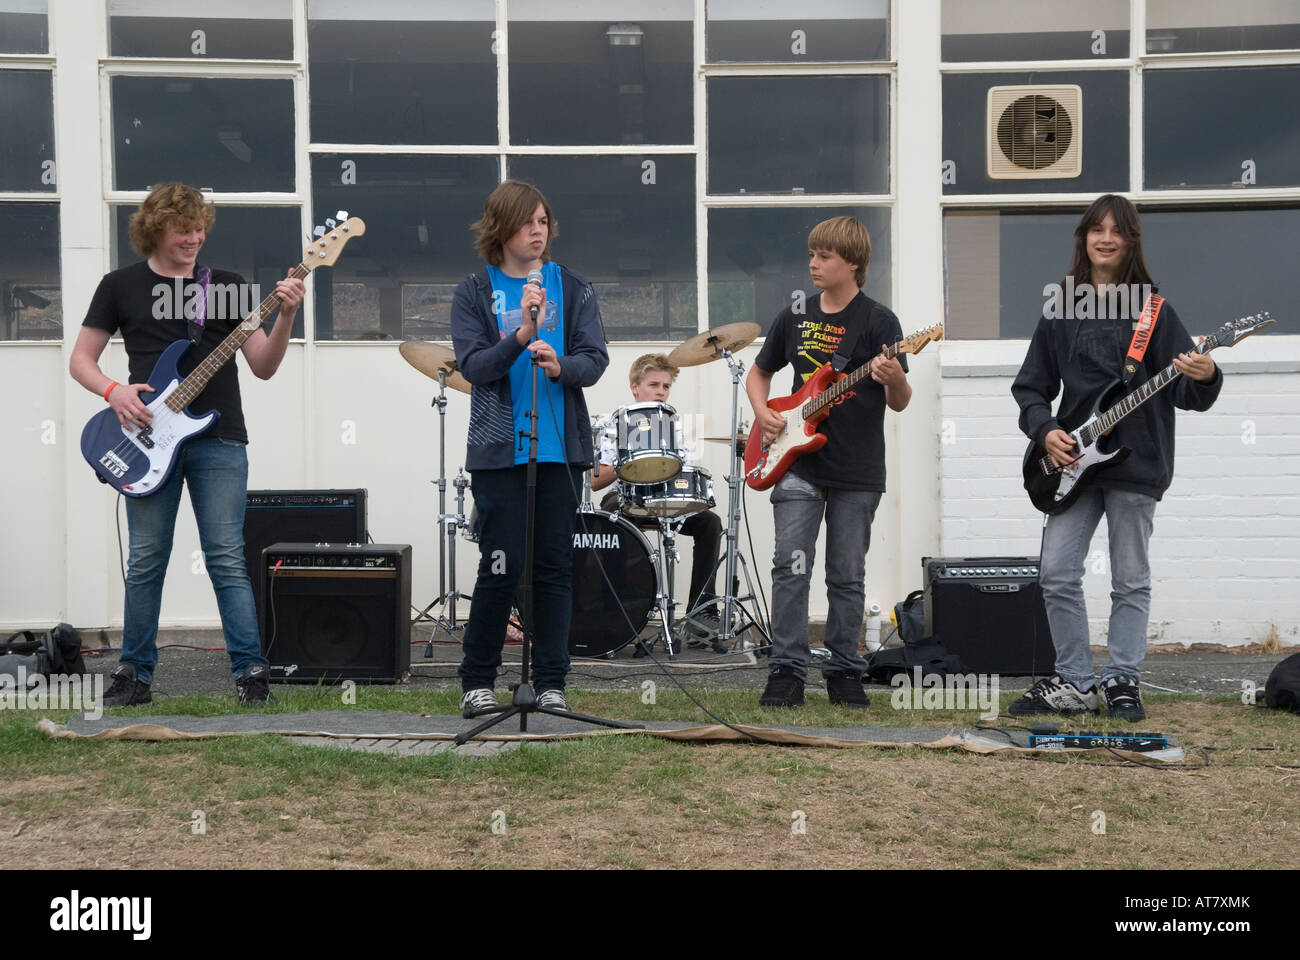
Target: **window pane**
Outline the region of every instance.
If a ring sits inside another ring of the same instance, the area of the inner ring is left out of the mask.
[[[538,0],[519,0],[510,4],[509,63],[512,143],[523,145],[546,144],[690,144],[693,139],[692,52],[692,3],[688,0],[576,0],[563,8],[564,20],[557,20],[554,5]]]
[[[867,226],[872,246],[864,293],[873,299],[891,307],[892,243],[890,229],[890,210],[878,207],[820,207],[812,208],[720,209],[709,210],[709,327],[714,327],[733,322],[753,321],[766,331],[773,319],[798,296],[813,297],[818,293],[809,276],[807,236],[818,223],[837,216],[854,216]],[[905,332],[928,324],[901,319]]]
[[[694,158],[686,156],[626,157],[597,156],[593,157],[521,157],[510,159],[510,176],[537,184],[550,202],[560,228],[551,250],[554,259],[594,282],[607,335],[610,340],[678,339],[696,333],[698,315],[695,284]]]
[[[1072,0],[943,0],[941,12],[942,24],[941,57],[946,62],[1122,58],[1130,56],[1129,0],[1097,0],[1083,5]]]
[[[217,206],[215,226],[208,234],[199,258],[199,263],[218,269],[234,271],[260,287],[258,301],[274,292],[275,283],[284,278],[288,270],[302,261],[307,242],[302,230],[299,210],[295,207],[262,208]],[[130,265],[144,260],[129,244],[128,222],[138,205],[119,205],[114,207],[115,235],[110,260],[114,268]],[[299,311],[290,334],[297,339],[304,336],[303,311]]]
[[[712,78],[707,83],[709,128],[708,193],[887,193],[889,189],[889,79],[883,76],[817,77],[782,78]]]
[[[1254,184],[1277,187],[1300,185],[1300,70],[1300,66],[1191,70],[1146,70],[1144,76],[1145,185],[1148,189],[1240,186]]]
[[[0,304],[3,320],[0,340],[56,340],[62,338],[62,321],[58,205],[53,203],[2,203],[0,207]]]
[[[1212,51],[1285,49],[1300,49],[1300,11],[1293,0],[1235,0],[1230,4],[1189,4],[1184,0],[1147,0],[1147,52],[1155,54]]]
[[[342,209],[366,222],[366,235],[350,241],[334,268],[316,272],[316,339],[446,339],[449,332],[450,293],[464,276],[482,266],[473,246],[474,234],[469,225],[481,217],[484,200],[499,181],[497,159],[483,156],[392,156],[323,154],[312,157],[314,219],[318,222]]]
[[[220,16],[212,16],[212,5],[198,0],[109,0],[110,57],[212,58],[217,59],[292,59],[293,53],[291,0],[222,0]]]
[[[945,215],[945,264],[947,316],[946,339],[1029,339],[1045,307],[1044,285],[1060,283],[1070,265],[1073,249],[1073,233],[1083,207],[1074,212],[1029,212],[986,210],[949,210]]]
[[[1276,322],[1267,333],[1300,334],[1300,294],[1293,279],[1296,271],[1295,237],[1300,236],[1300,207],[1251,209],[1219,208],[1176,210],[1149,208],[1142,210],[1143,242],[1149,270],[1193,336],[1211,333],[1228,320],[1268,310]]]
[[[371,6],[334,0],[311,0],[308,10],[311,139],[319,143],[429,144],[497,143],[496,55],[493,48],[495,24],[492,0],[468,0],[464,3],[436,2],[406,6],[388,18]]]
[[[1300,230],[1300,208],[1224,208],[1175,210],[1148,207],[1142,211],[1143,247],[1147,265],[1162,294],[1168,297],[1192,335],[1208,334],[1229,319],[1268,310],[1277,322],[1269,333],[1300,333],[1300,298],[1290,278],[1294,271],[1294,238]],[[986,210],[948,211],[945,216],[945,268],[947,287],[947,339],[1010,339],[1030,337],[1046,303],[1044,285],[1060,283],[1070,264],[1080,209],[1067,212],[1030,212]]]
[[[53,192],[55,188],[52,76],[49,71],[0,70],[0,147],[0,190]]]
[[[48,0],[0,0],[0,54],[43,54],[49,52]]]
[[[707,59],[711,62],[812,62],[886,60],[889,56],[888,0],[803,0],[708,0],[706,33]]]
[[[943,189],[945,194],[1104,192],[1128,191],[1129,187],[1129,72],[1120,70],[970,74],[952,74],[943,76]],[[994,179],[988,176],[987,150],[988,132],[988,92],[991,87],[1056,85],[1074,84],[1082,88],[1082,171],[1078,177],[1051,179]],[[1149,82],[1152,70],[1144,75]]]
[[[223,192],[266,191],[293,191],[294,187],[293,139],[294,135],[293,89],[291,80],[113,76],[114,184],[120,190],[141,190],[160,182],[179,180]]]

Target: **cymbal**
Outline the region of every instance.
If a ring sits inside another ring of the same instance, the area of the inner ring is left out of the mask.
[[[732,437],[726,436],[707,436],[698,438],[707,442],[730,443],[734,443],[737,449],[743,452],[747,445],[748,435],[748,431],[743,432],[738,432],[736,436]]]
[[[721,350],[725,349],[733,353],[757,339],[761,331],[757,323],[750,322],[736,322],[707,330],[680,343],[669,355],[669,360],[678,367],[703,364],[719,359]]]
[[[468,394],[471,392],[471,385],[459,372],[456,364],[454,352],[451,348],[442,344],[411,340],[402,342],[399,348],[402,357],[412,366],[423,374],[436,381],[440,370],[446,372],[446,387]]]

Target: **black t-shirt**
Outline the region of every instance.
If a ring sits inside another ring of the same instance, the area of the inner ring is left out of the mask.
[[[882,344],[894,344],[902,338],[901,325],[891,310],[860,293],[841,311],[828,315],[821,310],[820,296],[806,302],[806,311],[801,316],[788,306],[774,321],[754,364],[770,374],[789,364],[793,365],[792,393],[796,392],[845,343],[849,361],[844,372],[850,373],[880,353]],[[884,492],[886,476],[883,425],[885,402],[884,387],[866,376],[834,407],[817,429],[829,437],[822,450],[798,458],[789,469],[805,481],[820,486]],[[906,357],[901,354],[897,357],[906,372]]]
[[[176,280],[156,274],[145,261],[105,274],[94,294],[83,325],[116,334],[120,331],[128,354],[130,383],[146,383],[162,352],[175,341],[190,339],[185,306],[198,302],[200,286],[196,280],[183,280],[181,298],[176,297]],[[239,274],[213,269],[210,277],[207,315],[199,342],[193,345],[180,361],[179,372],[182,378],[191,372],[241,323],[241,311],[247,314],[258,307],[254,301],[250,310],[244,280]],[[247,442],[236,364],[233,357],[214,374],[202,392],[187,406],[195,417],[216,409],[221,415],[207,435]],[[155,395],[145,392],[140,397],[147,404]]]

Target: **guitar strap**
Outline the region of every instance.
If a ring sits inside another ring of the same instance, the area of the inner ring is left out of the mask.
[[[1154,330],[1155,325],[1165,299],[1154,292],[1147,297],[1138,322],[1135,327],[1124,365],[1123,382],[1127,384],[1143,360]]]
[[[841,341],[832,357],[831,362],[833,371],[838,374],[844,373],[858,344],[864,340],[874,308],[869,313],[864,323],[860,324],[853,343],[846,346],[847,336],[841,338]],[[843,352],[847,349],[847,353]]]

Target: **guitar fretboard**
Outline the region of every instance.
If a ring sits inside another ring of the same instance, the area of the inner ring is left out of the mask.
[[[264,299],[256,310],[243,320],[181,383],[165,402],[171,410],[178,413],[185,409],[206,386],[212,377],[235,353],[274,311],[281,301],[273,294]],[[312,268],[300,262],[289,274],[294,278],[303,279],[310,273]]]
[[[1119,401],[1106,411],[1098,416],[1097,420],[1086,430],[1085,442],[1090,444],[1110,430],[1124,418],[1182,374],[1171,363],[1156,375]],[[1216,337],[1210,336],[1193,348],[1193,352],[1203,354],[1219,345]]]
[[[839,380],[820,394],[806,402],[801,411],[802,417],[807,420],[838,400],[863,378],[871,373],[869,360],[851,373]],[[906,341],[899,341],[882,353],[889,360],[897,356]]]

